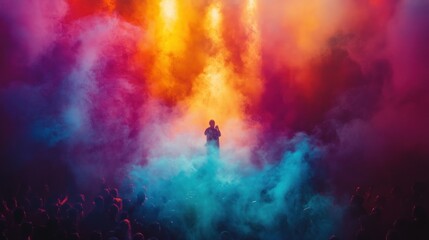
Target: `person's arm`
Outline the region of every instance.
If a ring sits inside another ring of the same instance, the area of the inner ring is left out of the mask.
[[[218,136],[219,138],[221,135],[221,133],[218,126],[216,126],[216,128]]]

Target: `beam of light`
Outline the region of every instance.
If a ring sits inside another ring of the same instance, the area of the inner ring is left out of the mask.
[[[160,10],[162,19],[165,21],[165,27],[168,29],[172,29],[170,28],[174,27],[174,22],[177,18],[178,13],[177,6],[177,1],[173,0],[162,0],[159,5]]]
[[[147,76],[150,78],[149,89],[154,96],[164,98],[169,100],[176,99],[180,96],[181,92],[179,80],[178,80],[173,71],[175,62],[175,58],[180,57],[185,48],[185,44],[187,37],[187,20],[185,14],[180,11],[181,6],[179,2],[175,0],[162,0],[158,5],[154,4],[147,11],[151,13],[157,13],[155,20],[150,30],[153,37],[152,42],[153,46],[151,50],[154,55],[154,61],[149,75]]]
[[[246,26],[246,34],[248,38],[245,52],[243,54],[243,58],[245,71],[246,75],[240,78],[239,84],[241,89],[248,95],[257,102],[260,95],[262,91],[262,83],[260,74],[261,62],[261,41],[260,39],[261,35],[259,23],[258,4],[259,4],[258,0],[247,0],[246,3],[243,14],[243,25]]]
[[[224,140],[225,146],[231,146],[231,143],[235,141],[233,135],[236,130],[233,130],[232,122],[235,122],[235,129],[240,129],[243,123],[237,124],[242,121],[243,117],[242,112],[242,107],[243,97],[239,91],[233,87],[239,77],[234,71],[232,66],[228,63],[227,59],[229,54],[222,37],[222,32],[224,24],[222,13],[222,6],[220,1],[211,4],[208,8],[205,15],[205,30],[209,40],[210,47],[207,53],[206,64],[200,75],[196,77],[193,89],[193,95],[187,101],[191,115],[199,116],[198,122],[205,125],[208,119],[215,118],[219,123],[223,124],[224,132],[231,132],[231,138]]]

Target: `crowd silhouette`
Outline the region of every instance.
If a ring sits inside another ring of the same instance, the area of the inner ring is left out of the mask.
[[[348,239],[364,240],[381,239],[391,240],[422,239],[429,239],[429,228],[426,208],[429,203],[426,188],[426,183],[422,182],[417,182],[409,189],[404,190],[397,186],[393,186],[387,195],[379,194],[375,192],[370,187],[366,191],[357,186],[354,193],[351,197],[350,202],[345,212],[344,217],[343,235]]]
[[[102,180],[99,190],[87,194],[79,193],[55,193],[50,191],[49,186],[45,185],[37,191],[32,189],[29,185],[23,184],[12,193],[1,193],[0,216],[0,240],[10,239],[42,240],[76,240],[80,239],[103,240],[181,239],[185,239],[174,228],[167,225],[172,224],[152,217],[153,206],[146,206],[146,195],[143,191],[129,195],[135,197],[125,198],[121,197],[121,189],[107,186]],[[342,226],[338,230],[330,239],[344,239],[369,240],[384,239],[388,240],[411,239],[429,239],[429,231],[428,218],[426,210],[428,199],[425,182],[418,182],[408,189],[402,189],[396,186],[386,195],[379,194],[370,188],[366,190],[360,187],[356,188],[344,213]],[[219,239],[261,239],[236,236],[230,232],[219,229]],[[123,192],[131,192],[128,188]]]
[[[88,195],[80,193],[55,193],[51,192],[48,185],[44,186],[42,191],[35,191],[28,184],[23,184],[17,189],[15,194],[1,192],[0,217],[0,240],[12,240],[16,239],[35,240],[71,240],[84,239],[99,240],[106,239],[113,240],[117,239],[124,240],[163,239],[160,229],[152,226],[160,227],[158,223],[153,222],[145,226],[136,215],[142,210],[146,198],[143,192],[136,194],[135,199],[122,199],[117,188],[111,188],[103,183],[100,187],[100,191],[92,193],[93,197],[88,200]]]

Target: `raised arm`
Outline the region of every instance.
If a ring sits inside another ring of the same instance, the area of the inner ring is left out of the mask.
[[[215,127],[215,128],[217,131],[219,138],[221,135],[221,133],[218,126]]]

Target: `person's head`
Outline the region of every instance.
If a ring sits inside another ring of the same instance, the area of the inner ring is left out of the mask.
[[[99,195],[100,196],[95,197],[94,202],[95,206],[98,208],[103,208],[104,204],[104,199],[103,197]]]
[[[398,240],[403,239],[399,231],[395,229],[390,229],[386,234],[385,240],[386,239],[387,240]]]
[[[143,234],[139,232],[138,232],[134,234],[133,239],[134,240],[144,240],[145,239]]]
[[[107,198],[111,198],[110,191],[110,189],[108,188],[104,188],[103,190],[102,188],[100,195],[102,195],[105,199]]]
[[[5,216],[1,216],[0,219],[0,235],[6,230],[7,222],[5,218],[3,217]]]
[[[31,208],[32,210],[36,210],[42,207],[42,199],[38,197],[33,197],[31,200]]]
[[[85,203],[85,195],[80,193],[78,195],[77,193],[74,197],[73,195],[73,202],[76,203],[81,203],[81,204]]]
[[[74,208],[71,208],[67,210],[67,218],[71,220],[72,221],[76,221],[78,220],[79,212],[78,210]]]
[[[18,207],[18,205],[17,201],[15,197],[12,198],[7,201],[7,205],[10,210],[13,210]]]
[[[24,210],[25,209],[20,208],[16,208],[13,213],[15,223],[20,224],[22,223],[26,216],[26,214]]]
[[[127,219],[122,220],[119,224],[119,227],[122,232],[129,232],[131,229],[130,221]]]
[[[59,212],[60,210],[60,214],[63,218],[67,218],[68,216],[68,211],[71,207],[70,204],[66,203],[61,206],[60,207]]]
[[[7,202],[5,200],[1,200],[0,203],[0,213],[3,213],[9,211],[9,209],[7,205]]]
[[[354,195],[351,197],[350,204],[352,206],[362,206],[364,202],[364,199],[359,195]]]
[[[129,199],[123,199],[122,203],[122,207],[124,211],[128,211],[131,205],[131,200]]]
[[[413,208],[413,215],[414,219],[418,221],[422,221],[426,222],[427,218],[427,214],[423,206],[417,205],[416,204]]]
[[[113,188],[111,189],[110,190],[110,194],[113,198],[117,198],[119,196],[118,191],[118,189],[117,188]]]
[[[78,212],[79,217],[83,217],[84,213],[84,211],[82,203],[78,203],[74,204],[73,208],[77,210]]]
[[[138,193],[137,196],[137,202],[139,205],[143,205],[146,200],[146,196],[144,192],[145,191],[142,191]]]
[[[215,121],[214,120],[210,120],[209,123],[210,127],[214,127],[215,125]]]
[[[329,239],[330,240],[338,240],[338,237],[336,235],[332,235]]]
[[[363,196],[364,195],[364,191],[363,190],[360,186],[356,186],[355,190],[355,194],[358,195]]]

